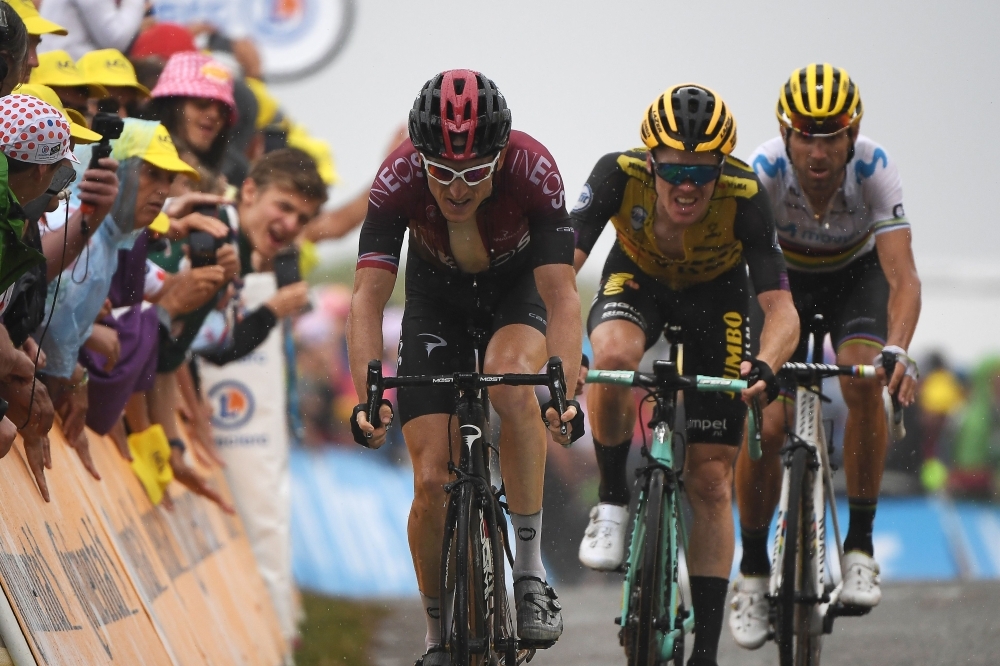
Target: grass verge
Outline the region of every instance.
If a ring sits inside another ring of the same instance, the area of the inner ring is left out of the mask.
[[[384,607],[357,601],[327,597],[303,591],[302,601],[306,617],[301,629],[301,642],[295,654],[296,666],[362,666],[370,663],[368,652],[376,629],[385,612]]]

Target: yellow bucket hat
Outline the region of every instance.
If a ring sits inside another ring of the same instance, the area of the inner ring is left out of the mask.
[[[68,34],[67,30],[59,25],[42,17],[31,0],[7,0],[8,4],[15,10],[24,23],[28,33],[32,36],[38,36],[46,34],[52,34],[64,36]]]
[[[89,98],[102,99],[109,96],[108,92],[102,85],[89,82],[85,78],[70,55],[61,49],[38,54],[39,65],[31,70],[29,83],[38,84],[54,87],[74,87],[87,86]]]
[[[125,87],[136,88],[145,98],[150,95],[150,90],[138,82],[133,65],[121,52],[115,49],[103,49],[86,53],[76,62],[77,66],[83,77],[87,82],[104,86]]]
[[[334,185],[340,180],[329,144],[325,141],[311,136],[302,124],[294,124],[288,133],[287,143],[288,147],[299,149],[308,154],[316,162],[318,173],[327,186]]]
[[[66,109],[53,89],[47,86],[33,83],[19,85],[13,92],[17,94],[27,95],[41,100],[52,106],[65,116],[69,122],[71,136],[75,139],[77,144],[88,144],[100,141],[102,136],[88,128],[86,120],[80,113],[72,109]]]
[[[161,124],[156,127],[153,139],[149,144],[146,150],[141,156],[143,160],[153,165],[168,171],[179,173],[195,180],[200,180],[200,173],[181,159],[178,154],[175,146],[166,128]]]
[[[259,131],[275,122],[280,110],[280,105],[276,98],[272,95],[265,84],[260,80],[248,77],[244,80],[254,95],[258,104],[258,112],[255,124],[255,128]]]
[[[131,467],[138,477],[151,501],[155,505],[161,502],[166,489],[173,478],[173,471],[170,465],[170,448],[168,439],[161,425],[156,424],[144,431],[129,435],[127,441],[132,458]]]

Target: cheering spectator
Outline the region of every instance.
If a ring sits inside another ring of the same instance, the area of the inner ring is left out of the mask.
[[[124,51],[138,34],[141,22],[146,13],[147,0],[44,0],[40,10],[43,17],[66,27],[68,34],[47,39],[43,50],[62,49],[77,59],[89,51],[105,48],[113,48]]]
[[[202,165],[214,171],[219,171],[226,152],[230,130],[236,119],[236,109],[233,94],[233,79],[228,70],[208,56],[192,52],[174,54],[168,62],[152,92],[152,98],[148,110],[151,117],[162,122],[179,148],[192,151]]]

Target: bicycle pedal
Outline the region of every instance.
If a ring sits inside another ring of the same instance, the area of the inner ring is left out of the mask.
[[[556,641],[537,641],[521,640],[519,639],[517,644],[519,651],[520,649],[527,650],[532,650],[547,649],[555,645]]]
[[[846,604],[845,604],[839,602],[829,608],[828,614],[838,617],[860,617],[871,613],[872,607]]]

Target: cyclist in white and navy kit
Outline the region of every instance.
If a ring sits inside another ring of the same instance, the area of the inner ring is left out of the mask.
[[[748,160],[770,195],[780,244],[788,266],[789,281],[802,329],[794,361],[805,361],[810,331],[816,334],[818,350],[829,332],[840,364],[881,364],[882,351],[897,354],[897,362],[892,378],[882,378],[904,406],[913,402],[918,369],[906,353],[920,312],[920,284],[912,256],[910,225],[904,213],[900,175],[884,148],[858,132],[863,111],[859,89],[844,70],[827,64],[812,64],[794,72],[782,88],[776,110],[782,134],[759,147]],[[888,440],[880,383],[843,377],[840,386],[849,411],[844,436],[844,463],[851,519],[844,546],[842,603],[870,608],[880,601],[879,567],[873,557],[872,531]],[[779,499],[781,480],[780,450],[792,413],[790,387],[783,387],[782,395],[764,411],[763,457],[757,463],[742,455],[737,463],[736,484],[744,553],[731,604],[730,627],[739,645],[753,649],[766,642],[768,627],[768,527]]]

